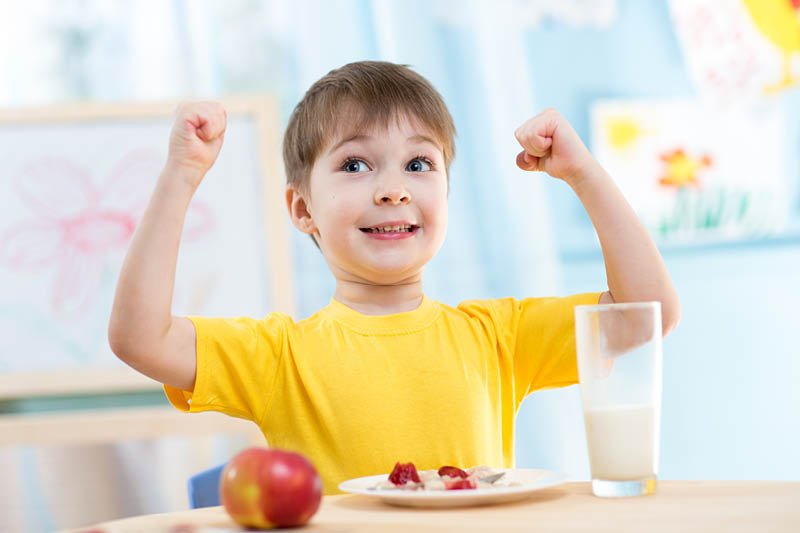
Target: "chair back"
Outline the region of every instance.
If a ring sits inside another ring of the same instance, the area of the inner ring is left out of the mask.
[[[219,488],[222,471],[227,463],[224,463],[215,467],[205,470],[193,475],[187,480],[188,496],[190,508],[194,509],[198,508],[216,506],[220,505],[220,497]]]

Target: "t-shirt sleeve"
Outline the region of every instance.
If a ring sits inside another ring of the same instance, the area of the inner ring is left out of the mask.
[[[517,390],[527,395],[537,390],[565,386],[578,383],[574,312],[575,305],[597,305],[602,292],[580,294],[564,297],[524,299],[517,302],[519,306],[513,352]]]
[[[537,390],[570,385],[578,383],[577,362],[575,345],[574,306],[597,304],[602,293],[597,292],[572,295],[573,296],[518,299],[508,298],[484,301],[495,333],[500,358],[510,358],[516,400],[519,404],[527,395]]]
[[[166,385],[164,387],[167,398],[175,408],[187,412],[217,411],[236,417],[257,421],[261,419],[269,396],[272,392],[279,362],[286,349],[287,326],[291,320],[288,316],[278,313],[273,313],[262,319],[190,317],[196,331],[197,370],[194,391],[185,391]]]

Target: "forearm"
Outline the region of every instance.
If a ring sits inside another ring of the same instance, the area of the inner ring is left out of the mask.
[[[178,251],[186,213],[194,191],[189,180],[179,174],[191,171],[167,166],[161,173],[153,194],[133,237],[120,273],[109,325],[109,339],[113,351],[123,359],[136,359],[157,353],[162,340],[166,337],[172,322],[171,310]]]
[[[594,164],[572,186],[590,217],[599,238],[604,258],[609,292],[615,302],[660,301],[662,305],[662,319],[664,335],[677,325],[680,313],[678,296],[662,258],[654,242],[613,180],[599,164]]]

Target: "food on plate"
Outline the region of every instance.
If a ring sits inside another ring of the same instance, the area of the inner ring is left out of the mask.
[[[380,482],[371,488],[375,490],[464,490],[514,486],[519,484],[504,479],[504,472],[495,470],[486,466],[477,466],[464,470],[455,466],[445,465],[436,470],[426,470],[418,471],[413,463],[403,463],[397,462],[393,470],[386,480]]]
[[[272,448],[251,447],[235,455],[226,466],[221,474],[220,489],[221,502],[227,512],[236,523],[249,528],[268,528],[276,526],[299,526],[305,524],[315,513],[319,507],[322,493],[322,482],[314,466],[303,456],[294,452]]]
[[[410,482],[419,483],[421,482],[417,471],[413,463],[401,463],[397,462],[393,470],[389,476],[389,481],[396,486],[403,486]]]
[[[439,468],[438,473],[439,476],[447,476],[452,477],[465,478],[469,477],[469,474],[463,470],[459,468],[451,466],[443,466]]]

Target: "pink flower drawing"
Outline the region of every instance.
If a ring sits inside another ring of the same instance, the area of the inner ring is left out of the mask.
[[[61,317],[76,316],[90,309],[100,290],[108,254],[122,254],[126,249],[146,205],[163,159],[153,151],[141,149],[121,157],[100,185],[95,184],[88,169],[64,157],[43,156],[29,162],[12,179],[13,192],[30,213],[31,218],[21,222],[0,234],[0,264],[17,271],[56,271],[50,289],[50,308]],[[214,222],[211,210],[207,204],[196,200],[190,205],[183,236],[184,241],[196,240],[213,231]]]

